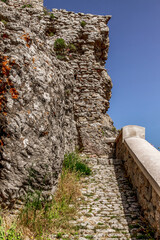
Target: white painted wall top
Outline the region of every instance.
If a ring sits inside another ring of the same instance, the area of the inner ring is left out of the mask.
[[[132,137],[140,138],[145,139],[145,128],[140,126],[133,125],[129,125],[122,128],[122,141],[123,143],[125,139]]]
[[[150,143],[143,139],[138,137],[132,137],[124,140],[124,142],[130,153],[141,170],[145,176],[151,184],[155,190],[158,194],[160,197],[160,152],[150,144]]]

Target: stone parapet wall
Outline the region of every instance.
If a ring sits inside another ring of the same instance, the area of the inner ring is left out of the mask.
[[[160,152],[153,147],[152,145],[147,142],[144,138],[145,133],[143,128],[136,126],[127,126],[122,129],[120,134],[117,138],[116,143],[116,158],[121,159],[125,167],[127,174],[131,181],[131,182],[137,193],[137,197],[140,204],[144,213],[144,216],[156,231],[156,237],[160,237],[160,173]]]

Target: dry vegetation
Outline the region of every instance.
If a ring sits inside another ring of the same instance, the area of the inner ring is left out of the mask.
[[[53,236],[57,238],[61,238],[63,234],[69,234],[67,235],[75,234],[75,231],[70,222],[74,218],[77,213],[79,201],[81,194],[79,180],[81,174],[85,175],[84,166],[82,170],[76,171],[72,165],[72,171],[68,164],[68,160],[74,157],[75,157],[74,163],[79,161],[82,163],[78,155],[74,153],[66,155],[64,162],[67,161],[67,167],[63,167],[62,173],[59,179],[58,187],[55,195],[52,201],[48,201],[43,198],[40,191],[35,191],[34,194],[29,192],[26,198],[25,204],[19,215],[15,217],[11,216],[5,212],[1,212],[0,231],[0,240],[27,240],[34,239],[45,240],[49,240],[53,239]],[[68,238],[62,238],[67,240]]]

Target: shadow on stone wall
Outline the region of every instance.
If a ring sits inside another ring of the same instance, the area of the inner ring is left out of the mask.
[[[154,232],[149,226],[148,222],[144,219],[142,210],[141,209],[138,203],[138,202],[135,191],[130,183],[125,171],[123,164],[120,160],[115,160],[114,163],[115,174],[116,176],[119,189],[121,196],[125,218],[128,224],[129,231],[131,235],[131,239],[156,239],[154,236]]]

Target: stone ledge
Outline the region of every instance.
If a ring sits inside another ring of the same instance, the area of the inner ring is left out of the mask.
[[[108,138],[104,141],[106,141],[106,143],[115,143],[116,142],[116,138]]]
[[[127,148],[137,164],[143,173],[157,193],[160,197],[160,152],[151,145],[150,143],[143,139],[142,138],[132,137],[133,138],[128,138],[124,140],[124,143]]]

